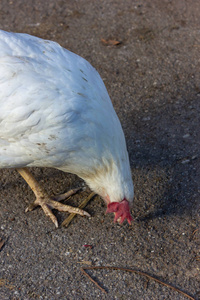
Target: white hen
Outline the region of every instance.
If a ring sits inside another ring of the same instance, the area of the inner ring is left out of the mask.
[[[59,44],[25,34],[11,33],[0,31],[0,168],[17,168],[37,196],[33,206],[40,205],[57,227],[57,220],[49,208],[79,213],[83,215],[88,213],[51,200],[47,194],[35,180],[25,167],[51,167],[75,174],[84,179],[91,189],[100,195],[108,205],[107,212],[115,212],[115,220],[122,222],[126,219],[131,222],[129,207],[133,200],[133,186],[128,155],[123,131],[104,84],[96,70],[83,58],[63,48]]]

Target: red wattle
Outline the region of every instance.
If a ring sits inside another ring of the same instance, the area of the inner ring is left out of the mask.
[[[106,213],[115,213],[115,215],[114,222],[116,222],[120,217],[120,219],[119,223],[122,224],[127,218],[128,223],[131,224],[132,218],[130,213],[129,202],[125,199],[120,202],[112,202],[108,204],[107,208]]]
[[[111,202],[113,203],[109,203],[107,206],[107,208],[106,213],[110,213],[117,212],[119,206],[119,202]]]

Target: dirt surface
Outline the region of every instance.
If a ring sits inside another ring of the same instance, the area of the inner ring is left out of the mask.
[[[105,205],[99,197],[89,203],[86,209],[93,217],[89,218],[76,217],[68,228],[55,228],[49,219],[45,217],[41,208],[25,214],[26,205],[34,200],[34,194],[15,170],[0,170],[0,238],[6,242],[0,252],[0,299],[49,299],[187,299],[185,296],[140,275],[121,271],[96,270],[87,272],[108,292],[107,296],[82,274],[80,268],[90,266],[117,266],[143,271],[188,293],[194,299],[200,299],[200,225],[199,221],[200,205],[199,187],[200,147],[199,123],[200,107],[200,7],[199,0],[188,1],[184,0],[108,1],[20,0],[13,1],[1,0],[0,5],[0,21],[1,29],[32,34],[47,39],[55,40],[63,46],[87,59],[98,70],[106,85],[125,132],[130,158],[135,191],[135,197],[133,211],[134,223],[130,226],[126,224],[122,226],[113,224],[113,215],[105,215]],[[33,173],[52,195],[65,191],[72,187],[84,186],[83,182],[75,176],[52,169],[32,169]],[[70,199],[69,204],[76,205],[91,192],[87,189]],[[55,212],[60,224],[68,214]],[[119,41],[118,45],[108,45],[100,39]],[[92,249],[83,247],[86,244],[92,245]]]

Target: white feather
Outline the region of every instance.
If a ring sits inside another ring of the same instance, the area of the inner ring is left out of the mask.
[[[128,156],[123,132],[117,116],[115,112],[104,84],[96,70],[84,59],[63,48],[55,42],[43,40],[26,34],[11,33],[0,31],[0,168],[21,167],[29,167],[33,166],[44,167],[52,167],[76,174],[84,179],[94,191],[98,192],[104,199],[108,196],[111,202],[120,201],[125,198],[131,203],[133,199],[133,187]]]

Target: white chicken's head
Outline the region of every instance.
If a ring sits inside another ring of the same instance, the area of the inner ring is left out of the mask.
[[[132,218],[130,213],[130,209],[132,205],[133,201],[134,191],[129,162],[128,154],[126,152],[126,157],[119,160],[117,162],[112,159],[107,161],[105,159],[100,166],[96,165],[96,171],[89,176],[84,178],[86,182],[94,192],[95,192],[103,198],[107,205],[106,213],[114,213],[115,215],[114,222],[118,221],[121,225],[127,218],[128,223],[131,224]]]

